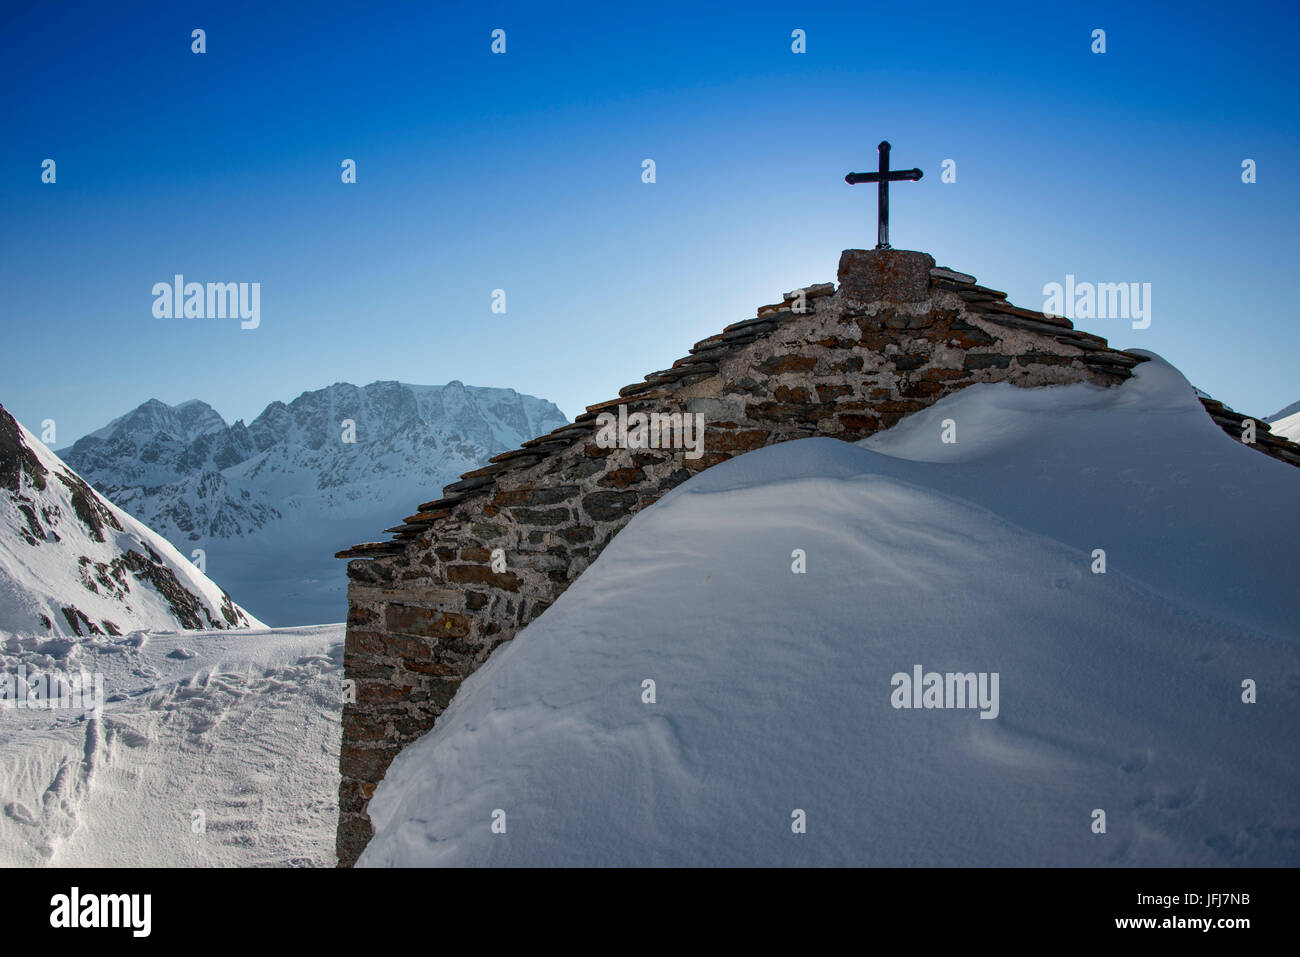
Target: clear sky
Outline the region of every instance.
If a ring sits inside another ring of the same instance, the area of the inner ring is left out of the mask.
[[[924,251],[1037,309],[1049,281],[1151,282],[1152,326],[1142,331],[1114,318],[1078,322],[1121,348],[1146,348],[1169,358],[1198,386],[1246,413],[1264,416],[1300,398],[1295,280],[1299,258],[1298,4],[1264,3],[741,3],[171,3],[6,5],[0,42],[0,343],[0,401],[31,429],[53,417],[60,447],[153,396],[169,403],[202,397],[230,421],[339,380],[503,385],[554,400],[570,417],[686,353],[691,344],[799,286],[833,280],[840,250],[875,245],[875,188],[844,184],[846,171],[874,169],[878,141],[890,139],[896,168],[922,167],[925,179],[892,188],[892,245]],[[261,327],[248,331],[229,320],[155,318],[151,288],[179,273],[194,281],[261,282]],[[339,181],[344,158],[357,161],[357,183]],[[490,52],[492,29],[506,30],[506,54]],[[205,29],[207,53],[191,53],[192,29]],[[1240,181],[1244,158],[1257,161],[1257,183]],[[492,290],[506,290],[506,314],[491,313]],[[40,182],[43,159],[57,161],[55,184]],[[793,29],[806,30],[807,53],[791,52]],[[1106,53],[1090,52],[1095,28],[1106,30]],[[657,183],[642,183],[643,159],[655,160]],[[955,160],[956,183],[941,182],[943,160]]]

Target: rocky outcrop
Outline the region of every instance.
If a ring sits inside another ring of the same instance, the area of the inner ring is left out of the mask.
[[[104,499],[0,406],[0,638],[89,638],[140,629],[161,630],[247,628],[261,625],[165,540]]]
[[[48,473],[35,452],[25,443],[21,428],[13,417],[6,414],[0,414],[0,487],[16,495],[21,493],[25,478],[36,492],[44,491],[47,483]],[[35,518],[29,506],[25,511],[30,523],[35,523]],[[39,527],[36,534],[41,534]]]

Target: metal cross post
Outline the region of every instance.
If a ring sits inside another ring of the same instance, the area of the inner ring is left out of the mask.
[[[878,146],[879,156],[879,171],[875,173],[850,173],[845,176],[845,181],[851,185],[867,182],[878,182],[878,242],[876,249],[891,249],[888,240],[888,183],[892,181],[919,180],[924,175],[919,168],[903,171],[889,171],[890,143],[884,140]]]

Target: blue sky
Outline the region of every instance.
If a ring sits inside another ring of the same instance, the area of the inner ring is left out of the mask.
[[[1294,366],[1300,347],[1291,281],[1298,261],[1297,4],[966,3],[504,4],[166,4],[54,4],[6,10],[0,49],[3,136],[0,142],[0,315],[5,353],[0,401],[31,429],[53,417],[60,447],[147,399],[205,399],[230,421],[339,380],[503,385],[554,400],[569,417],[685,353],[691,344],[798,286],[833,280],[840,250],[875,245],[874,188],[843,184],[845,172],[874,168],[878,141],[891,140],[895,167],[921,166],[926,178],[892,188],[892,245],[923,250],[1038,309],[1044,284],[1065,279],[1152,283],[1152,327],[1139,331],[1114,318],[1078,322],[1118,346],[1160,352],[1202,388],[1242,411],[1264,416],[1300,398]],[[178,272],[192,280],[261,282],[261,324],[154,318],[151,287]],[[506,29],[507,54],[490,53],[492,29]],[[342,159],[357,161],[357,184],[340,183]],[[1106,29],[1107,53],[1090,53],[1092,29]],[[1242,159],[1258,162],[1258,183],[1241,183]],[[190,53],[193,28],[206,29],[207,53]],[[56,159],[57,183],[41,184],[41,161]],[[790,52],[794,28],[807,31],[807,54]],[[641,183],[642,159],[656,160],[657,183]],[[507,314],[491,313],[491,293],[506,290]],[[941,162],[955,160],[957,182],[941,183]]]

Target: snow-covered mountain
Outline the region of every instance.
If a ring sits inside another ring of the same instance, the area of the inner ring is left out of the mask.
[[[228,425],[214,409],[197,399],[172,407],[154,399],[73,444],[63,455],[95,488],[162,534],[185,553],[202,548],[207,570],[228,586],[253,613],[277,626],[341,620],[346,612],[344,566],[332,554],[398,522],[421,501],[438,497],[443,487],[497,454],[567,422],[555,404],[508,389],[472,387],[454,380],[441,387],[379,381],[363,387],[340,383],[268,406],[253,422]]]
[[[818,437],[760,449],[707,469],[638,514],[559,600],[470,676],[432,730],[396,757],[368,807],[377,833],[358,863],[371,866],[490,865],[958,865],[1300,865],[1300,764],[1293,759],[1300,718],[1300,595],[1293,578],[1300,561],[1300,471],[1236,442],[1213,423],[1178,370],[1153,357],[1125,385],[1016,388],[1008,384],[970,386],[857,445]]]
[[[1300,400],[1287,406],[1265,420],[1269,425],[1272,433],[1288,439],[1294,442],[1300,442]]]
[[[0,630],[10,642],[26,638],[116,636],[143,629],[212,629],[261,627],[261,622],[244,611],[165,539],[98,494],[0,406]]]

